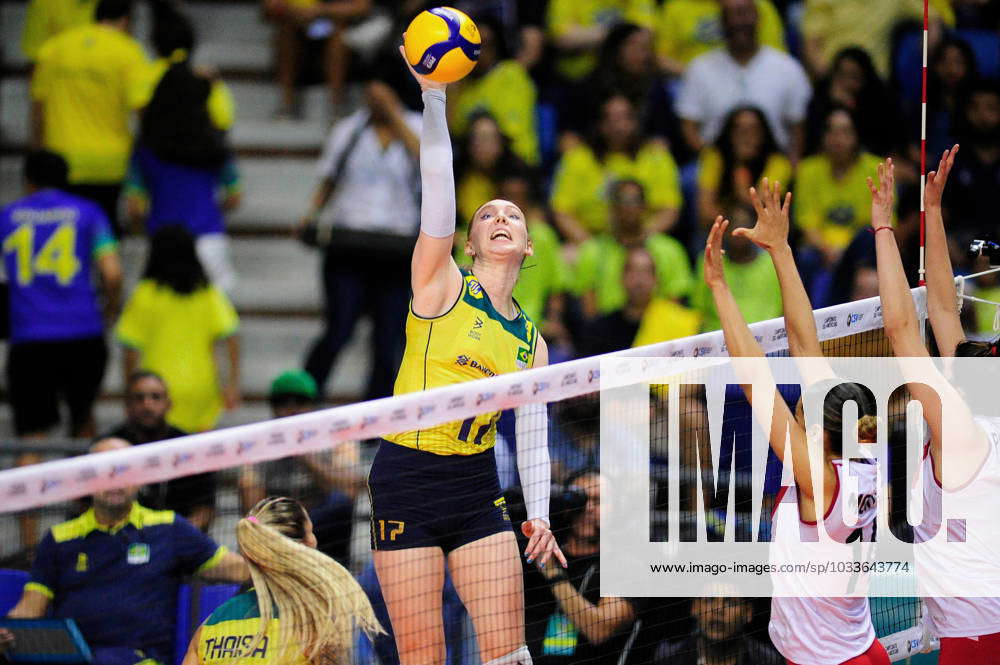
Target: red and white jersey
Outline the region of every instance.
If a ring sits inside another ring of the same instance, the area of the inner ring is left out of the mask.
[[[826,533],[835,545],[822,541],[816,522],[801,521],[796,486],[783,487],[778,497],[773,518],[771,551],[769,557],[772,567],[790,564],[825,566],[844,564],[836,571],[815,571],[809,574],[773,575],[774,587],[769,634],[778,651],[788,660],[803,665],[838,665],[865,652],[876,638],[867,597],[867,576],[863,573],[847,574],[851,563],[867,561],[872,552],[877,510],[877,465],[863,461],[854,461],[845,466],[844,460],[833,460],[837,483],[833,501],[822,518]],[[857,506],[857,520],[852,520],[853,506]],[[849,597],[842,594],[858,592],[860,597]],[[844,547],[844,543],[853,543],[853,547]]]
[[[918,581],[928,607],[931,631],[941,637],[971,637],[1000,633],[1000,597],[936,597],[935,594],[966,588],[982,589],[1000,589],[1000,449],[1000,418],[978,418],[974,421],[986,434],[989,444],[987,456],[981,468],[973,479],[958,489],[945,492],[935,477],[933,460],[927,445],[921,469],[924,518],[914,529]],[[946,493],[949,513],[968,517],[967,521],[948,520],[946,543],[921,545],[930,540],[940,527],[944,493]],[[965,542],[967,546],[956,545]]]

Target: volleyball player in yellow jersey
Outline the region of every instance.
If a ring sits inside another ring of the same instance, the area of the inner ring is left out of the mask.
[[[303,506],[296,501],[285,497],[272,497],[260,500],[237,526],[237,541],[250,570],[254,588],[231,599],[216,609],[195,632],[182,665],[227,665],[238,662],[256,665],[331,665],[348,661],[356,626],[370,636],[382,632],[365,593],[349,572],[338,563],[317,550],[311,522]]]
[[[482,664],[489,665],[527,665],[532,661],[525,645],[522,571],[516,543],[498,480],[494,451],[498,413],[493,412],[458,422],[388,436],[381,442],[368,479],[372,503],[372,543],[375,564],[402,665],[441,665],[445,661],[442,596],[446,560],[454,584],[475,625]],[[472,260],[472,270],[460,270],[452,257],[456,210],[452,156],[445,111],[445,86],[412,73],[422,88],[424,105],[420,158],[422,190],[421,229],[411,261],[412,301],[406,324],[406,348],[395,386],[396,395],[548,364],[546,343],[512,296],[523,260],[533,252],[522,211],[509,201],[495,200],[481,205],[471,221],[465,250]],[[516,411],[517,461],[529,519],[520,528],[530,540],[524,555],[543,566],[553,556],[566,565],[548,525],[549,465],[545,404],[520,406]]]

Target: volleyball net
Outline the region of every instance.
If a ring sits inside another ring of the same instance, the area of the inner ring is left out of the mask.
[[[523,553],[526,542],[518,529],[525,518],[524,493],[518,481],[514,408],[531,403],[546,404],[552,483],[550,505],[551,526],[572,560],[568,572],[572,585],[593,611],[584,618],[537,568],[522,559],[527,641],[534,657],[554,657],[553,662],[582,662],[615,652],[623,662],[694,663],[709,649],[744,649],[770,657],[767,627],[769,601],[765,598],[629,598],[624,612],[611,611],[600,599],[600,559],[589,545],[600,528],[599,504],[615,498],[599,494],[601,364],[619,358],[709,358],[726,356],[723,335],[718,331],[639,348],[369,402],[359,403],[131,448],[52,461],[0,472],[0,537],[9,552],[18,538],[15,520],[25,514],[41,515],[44,527],[83,511],[88,495],[117,488],[144,486],[139,500],[155,504],[180,493],[184,505],[199,504],[197,479],[214,472],[217,485],[210,536],[235,548],[234,524],[258,496],[280,494],[299,499],[310,509],[320,548],[344,563],[359,577],[388,628],[368,543],[389,540],[407,528],[401,523],[368,523],[371,507],[364,483],[381,436],[454,422],[472,422],[480,414],[497,413],[496,478],[463,477],[465,485],[498,482],[504,499],[496,506],[511,522]],[[751,512],[747,500],[737,498],[735,514],[725,512],[728,497],[708,496],[697,465],[696,434],[706,427],[703,395],[680,396],[680,471],[678,475],[682,532],[703,529],[721,538],[727,528],[738,528]],[[893,355],[883,329],[878,297],[815,311],[816,327],[827,357],[876,357]],[[921,602],[902,593],[914,580],[901,576],[873,588],[873,622],[895,661],[934,645],[920,620]],[[449,665],[475,665],[478,661],[476,630],[492,630],[485,622],[475,627],[461,601],[470,577],[495,575],[495,563],[481,562],[474,571],[449,571],[440,610],[445,628],[443,638],[430,634],[416,639],[445,640]],[[653,389],[650,393],[649,540],[667,540],[669,397]],[[751,469],[740,467],[740,438],[749,438],[752,415],[741,394],[726,394],[734,408],[725,410],[736,439],[737,460],[728,481],[740,498],[740,487],[753,481]],[[750,324],[756,338],[769,356],[788,355],[787,333],[782,318]],[[394,663],[396,634],[373,645],[361,640],[355,658],[361,662]],[[426,510],[438,510],[432,484],[451,473],[442,458],[442,472],[427,478]],[[406,580],[435,575],[433,560],[400,573]],[[920,320],[926,320],[925,290],[912,292]],[[780,483],[780,472],[763,483],[772,499]],[[905,506],[893,505],[889,519],[906,521]],[[441,536],[451,543],[462,543],[461,527]],[[421,470],[395,470],[401,483]],[[454,502],[442,496],[440,505],[454,511]],[[905,487],[891,487],[891,493],[905,497]],[[764,533],[770,526],[765,516],[758,528]],[[784,395],[793,405],[798,395]]]

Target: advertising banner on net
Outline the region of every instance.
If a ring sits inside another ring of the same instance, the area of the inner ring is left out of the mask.
[[[601,509],[601,594],[626,597],[771,596],[808,597],[877,596],[1000,597],[1000,358],[722,358],[718,357],[616,358],[602,361],[600,405]]]

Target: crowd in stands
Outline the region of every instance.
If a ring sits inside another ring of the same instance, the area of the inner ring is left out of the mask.
[[[700,258],[709,225],[722,212],[736,228],[754,225],[747,189],[767,177],[794,191],[792,238],[797,261],[815,307],[878,295],[866,180],[881,158],[893,156],[899,183],[898,236],[913,285],[917,279],[920,98],[917,32],[923,9],[919,0],[454,0],[477,21],[484,43],[477,68],[447,91],[457,190],[456,260],[469,263],[464,228],[482,201],[507,198],[524,210],[534,248],[513,294],[548,342],[551,363],[674,339],[719,328]],[[24,195],[0,212],[0,236],[10,288],[10,342],[7,375],[16,436],[28,442],[54,433],[61,400],[69,407],[71,437],[96,437],[93,412],[107,365],[106,335],[125,349],[125,421],[97,446],[120,448],[212,429],[241,399],[240,319],[230,299],[237,282],[226,234],[226,215],[242,201],[237,154],[227,136],[239,116],[221,73],[193,65],[197,31],[180,0],[151,0],[151,34],[130,35],[131,0],[30,1],[21,47],[31,62],[32,150],[24,161]],[[419,92],[397,57],[399,37],[412,15],[438,3],[421,0],[263,0],[263,19],[273,24],[279,121],[299,121],[302,85],[325,84],[334,121],[316,169],[317,183],[293,233],[323,254],[324,330],[297,369],[275,378],[268,397],[274,418],[304,413],[322,405],[331,369],[363,315],[374,318],[371,369],[363,398],[389,396],[403,349],[410,255],[419,225]],[[654,641],[641,627],[664,610],[634,599],[599,599],[599,448],[591,400],[577,400],[553,408],[553,479],[560,484],[568,570],[525,567],[529,644],[541,663],[630,662],[767,664],[781,662],[771,648],[748,633],[756,611],[751,601],[695,601],[675,633]],[[970,240],[995,236],[1000,196],[1000,12],[994,2],[932,0],[927,133],[928,160],[957,141],[963,146],[944,205],[955,266],[965,273],[982,267],[965,256]],[[320,549],[348,565],[355,501],[364,486],[358,444],[240,470],[237,485],[243,513],[266,495],[292,495],[308,507]],[[155,527],[183,530],[174,575],[212,569],[219,551],[197,531],[160,520],[155,511],[170,508],[204,532],[214,519],[217,477],[204,473],[144,489],[125,520],[136,532]],[[59,601],[66,543],[96,530],[111,539],[122,497],[101,498],[62,536],[42,538],[30,513],[21,518],[21,543],[38,550],[32,612]],[[727,239],[726,269],[736,300],[749,322],[782,316],[780,292],[770,260],[747,239]],[[119,245],[135,232],[149,235],[149,256],[137,286],[123,298]],[[993,329],[993,308],[966,309],[981,334]],[[360,575],[378,614],[378,585],[370,565]],[[394,662],[390,638],[373,647],[384,665]],[[26,447],[17,464],[36,464],[42,457]],[[983,298],[1000,298],[1000,287],[983,282]],[[352,106],[349,88],[363,89],[361,104]],[[617,661],[627,647],[642,660]],[[151,654],[166,662],[162,645],[153,644]]]

